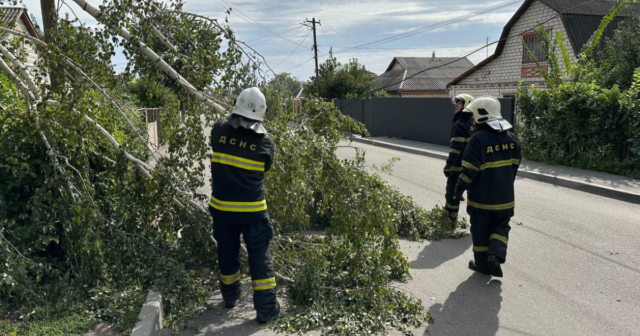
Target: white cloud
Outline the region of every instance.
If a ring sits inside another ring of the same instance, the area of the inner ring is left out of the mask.
[[[274,66],[282,61],[290,54],[292,55],[276,69],[282,71],[306,61],[311,57],[312,36],[301,42],[309,30],[304,28],[284,33],[284,37],[269,38],[274,36],[271,32],[282,32],[298,27],[305,20],[314,17],[322,22],[317,38],[321,54],[327,54],[328,45],[339,46],[333,50],[338,50],[368,42],[372,42],[398,35],[409,33],[467,14],[502,3],[507,0],[476,1],[466,0],[450,0],[445,2],[438,0],[398,0],[391,2],[387,0],[353,0],[349,1],[329,0],[320,1],[264,0],[224,0],[234,8],[228,22],[240,40],[247,41],[266,57],[270,65]],[[434,49],[438,56],[459,56],[485,40],[487,34],[496,38],[500,35],[503,26],[511,17],[519,5],[515,5],[437,28],[375,47],[394,48],[398,49],[362,49],[349,53],[335,55],[344,63],[350,58],[357,58],[369,69],[377,73],[384,71],[393,56],[422,55],[430,56]],[[228,6],[221,0],[186,0],[185,10],[223,20]],[[84,23],[93,27],[100,24],[72,1],[66,1]],[[313,72],[313,60],[290,71],[301,79],[307,79]],[[40,0],[23,0],[25,4],[41,23]],[[481,61],[487,54],[483,51],[469,57],[475,63]],[[121,65],[125,60],[120,52],[113,60]],[[60,12],[75,17],[64,5]],[[304,44],[294,51],[296,45],[284,39]],[[102,0],[88,0],[93,5],[100,5]]]

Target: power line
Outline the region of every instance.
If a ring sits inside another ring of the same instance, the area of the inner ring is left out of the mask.
[[[277,36],[272,36],[272,37],[265,39],[262,41],[257,42],[255,45],[265,45],[282,42],[287,42],[286,40],[276,39]],[[284,33],[283,32],[283,36],[288,36],[286,35],[290,34],[291,38],[298,36],[298,34],[297,30],[301,28],[303,28],[303,26],[299,26],[298,28],[288,32]]]
[[[276,37],[276,35],[268,34],[270,35],[268,35],[250,40],[246,41],[247,42],[252,42],[264,39],[264,38],[268,37],[270,37],[265,40],[269,40],[272,39]],[[278,35],[285,34],[298,29],[303,28],[300,26],[296,26],[296,27],[283,31],[277,33]]]
[[[374,50],[426,50],[437,49],[450,48],[454,48],[469,47],[469,45],[447,45],[445,46],[422,47],[372,47],[362,48],[369,50],[369,49]],[[350,47],[344,46],[333,46],[331,47],[340,48],[348,48]],[[324,47],[328,45],[318,45]],[[483,44],[486,48],[486,43]]]
[[[387,43],[402,39],[435,29],[458,22],[462,20],[471,18],[491,11],[497,9],[509,6],[513,4],[521,2],[521,0],[513,0],[494,6],[486,8],[450,19],[436,24],[418,29],[414,31],[374,41],[350,48],[338,51],[336,54],[343,53],[363,48],[369,46]]]
[[[297,65],[285,70],[279,73],[281,74],[289,71],[299,67],[307,63],[312,60],[314,60],[315,57],[312,57]]]
[[[335,29],[325,23],[329,29],[330,29],[336,33],[343,36],[348,39],[357,44],[360,43],[365,43],[361,41],[354,38],[349,35],[342,33]],[[362,48],[365,49],[370,50],[374,53],[379,55],[387,57],[385,54],[374,51],[371,49],[376,49],[378,48],[374,48],[366,47],[367,48]],[[395,54],[407,55],[396,51]],[[322,56],[326,56],[326,53],[325,55]]]
[[[283,43],[281,47],[276,51],[276,54],[280,54],[288,52],[284,50],[289,46],[291,45],[287,43]],[[298,44],[293,47],[297,49],[300,45],[301,44]],[[297,37],[297,32],[295,35],[290,38],[293,38]],[[285,41],[275,41],[278,42],[287,42]]]
[[[354,103],[364,97],[376,91],[382,90],[382,89],[393,86],[427,71],[439,68],[454,63],[488,47],[488,46],[496,44],[502,41],[506,41],[513,38],[519,38],[523,34],[532,31],[537,28],[548,22],[569,11],[582,6],[583,6],[599,0],[590,0],[577,5],[557,14],[546,20],[534,26],[519,33],[509,36],[502,38],[491,43],[480,47],[470,52],[451,61],[432,67],[424,69],[400,81],[381,87],[371,90],[361,95],[351,102],[344,105],[342,107],[348,106]]]
[[[321,30],[326,42],[327,42],[327,45],[330,46],[330,44],[327,38],[327,36],[325,32],[324,33],[324,29],[321,25],[320,28],[321,26]]]
[[[298,49],[298,46],[296,46],[294,50],[284,59],[273,68],[276,68],[288,59],[289,59],[292,54]],[[305,43],[304,42],[310,34],[311,32],[310,30],[301,42],[301,43]]]
[[[294,44],[298,44],[297,43],[282,36],[259,23],[252,19],[237,8],[236,6],[235,10],[234,7],[230,4],[224,0],[219,0],[221,1],[236,11],[240,14],[242,15],[242,16],[238,16],[243,20],[258,26],[259,27],[271,33],[276,36],[289,42]],[[216,1],[219,5],[221,5],[220,3]],[[242,17],[243,15],[246,19]]]

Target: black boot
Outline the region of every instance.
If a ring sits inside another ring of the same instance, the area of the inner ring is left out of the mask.
[[[503,277],[503,272],[500,265],[500,261],[498,259],[495,255],[490,254],[487,259],[487,267],[489,270],[489,274],[495,277]]]
[[[235,307],[236,305],[237,300],[236,302],[236,300],[232,301],[226,301],[225,299],[224,304],[225,308],[231,309]]]
[[[487,267],[478,267],[474,261],[469,261],[468,268],[474,271],[479,272],[483,274],[490,275],[489,270]]]
[[[257,312],[257,321],[262,324],[266,323],[276,316],[280,313],[280,306],[278,302],[276,302],[276,304],[271,312],[267,313],[261,312]]]

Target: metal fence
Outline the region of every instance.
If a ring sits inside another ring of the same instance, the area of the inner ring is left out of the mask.
[[[364,100],[335,99],[334,104],[343,114],[351,117],[365,124],[371,136],[386,136],[448,146],[453,114],[453,107],[451,99],[447,98],[373,98]],[[514,125],[514,98],[499,98],[503,117]]]

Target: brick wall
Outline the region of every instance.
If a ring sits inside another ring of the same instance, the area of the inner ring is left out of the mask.
[[[501,55],[486,65],[478,69],[462,80],[449,88],[449,94],[454,95],[460,93],[468,93],[475,96],[491,95],[498,97],[517,91],[516,85],[520,81],[523,69],[531,65],[522,63],[524,48],[519,38],[510,38],[506,43]],[[523,33],[540,23],[554,17],[548,22],[544,23],[544,27],[551,30],[550,34],[555,41],[555,35],[559,30],[563,34],[570,57],[573,62],[576,58],[561,20],[556,11],[539,1],[535,1],[525,12],[514,25],[509,33],[509,36]],[[525,85],[533,84],[542,90],[545,86],[543,79],[536,76],[524,77]],[[563,71],[562,56],[559,49],[557,53],[561,69]]]
[[[35,67],[35,65],[38,59],[37,53],[33,44],[27,41],[23,41],[22,46],[26,51],[27,55],[26,59],[24,63],[25,66],[30,69],[30,73]],[[24,33],[29,34],[29,32],[22,18],[17,21],[17,31]]]

